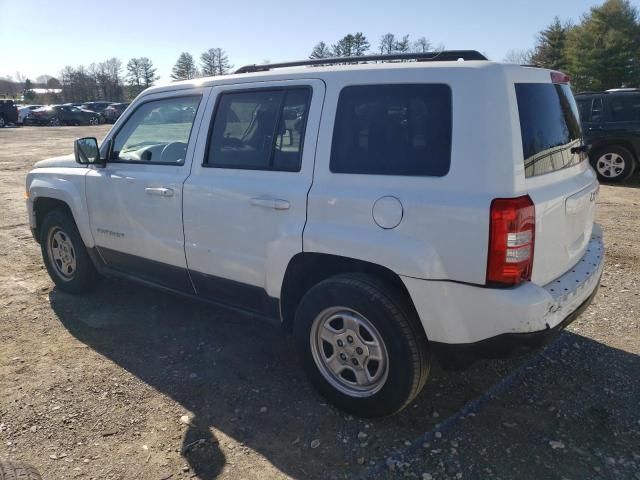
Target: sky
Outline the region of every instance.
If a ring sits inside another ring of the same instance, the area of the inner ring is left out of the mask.
[[[170,81],[171,68],[181,52],[186,51],[198,59],[201,53],[211,47],[223,48],[236,68],[245,64],[305,59],[315,44],[322,40],[330,45],[346,34],[362,31],[375,49],[382,34],[389,32],[399,36],[409,33],[411,40],[423,36],[436,45],[443,44],[449,49],[474,49],[483,52],[493,60],[502,60],[509,51],[532,48],[538,32],[552,21],[554,16],[575,22],[592,7],[603,2],[594,0],[448,0],[404,0],[400,1],[354,0],[290,1],[231,0],[223,2],[212,0],[111,0],[107,1],[41,0],[0,0],[0,77],[19,73],[32,79],[44,74],[56,76],[64,66],[86,65],[113,57],[121,59],[124,66],[131,57],[149,56],[157,68],[161,83]],[[640,0],[632,0],[632,4],[640,7]]]

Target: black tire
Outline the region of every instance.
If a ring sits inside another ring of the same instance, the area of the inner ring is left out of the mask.
[[[52,210],[45,218],[40,228],[40,243],[43,259],[48,272],[57,287],[66,292],[74,294],[82,294],[93,290],[101,279],[91,260],[73,219],[69,213],[59,210]],[[53,241],[51,237],[60,233],[66,242],[70,242],[72,249],[67,258],[71,258],[75,260],[73,271],[66,276],[60,263],[53,258]]]
[[[590,155],[591,163],[597,174],[599,180],[603,182],[618,183],[625,181],[632,175],[635,168],[636,160],[631,152],[626,148],[614,145],[599,148]],[[619,168],[609,167],[606,162],[611,160],[621,158],[624,163],[623,168]]]
[[[0,128],[4,128],[7,124],[5,117],[2,115],[0,115]]]
[[[0,480],[42,480],[42,478],[38,471],[33,467],[21,463],[5,462],[0,462]]]
[[[314,286],[304,296],[295,314],[294,336],[303,365],[312,384],[326,398],[340,409],[362,417],[380,417],[397,413],[409,404],[420,392],[428,377],[431,360],[427,339],[416,313],[406,296],[387,283],[365,274],[342,274],[327,279]],[[341,391],[330,383],[316,363],[312,349],[312,330],[314,321],[321,313],[338,306],[347,308],[361,315],[377,329],[388,354],[388,373],[380,389],[367,396],[353,396]]]
[[[54,127],[60,126],[63,124],[57,116],[55,116],[51,118],[48,123],[49,126],[56,126]]]

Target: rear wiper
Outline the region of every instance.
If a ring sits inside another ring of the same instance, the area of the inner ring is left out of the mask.
[[[579,153],[586,153],[590,150],[591,146],[592,145],[586,144],[582,145],[581,145],[574,147],[571,148],[570,151],[572,154]]]

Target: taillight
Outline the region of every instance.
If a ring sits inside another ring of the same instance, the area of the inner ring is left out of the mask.
[[[550,75],[552,83],[570,83],[570,76],[562,72],[556,71],[551,71]]]
[[[486,282],[488,286],[514,286],[531,279],[534,252],[535,230],[535,207],[530,197],[528,195],[515,198],[494,199],[491,205],[490,216],[490,227],[488,257]]]

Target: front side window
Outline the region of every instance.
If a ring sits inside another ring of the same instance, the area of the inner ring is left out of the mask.
[[[335,121],[330,163],[330,172],[381,175],[432,176],[446,176],[450,166],[452,129],[452,99],[450,86],[442,84],[394,84],[390,85],[362,85],[345,87],[340,93]]]
[[[579,111],[580,120],[583,122],[587,122],[590,120],[591,112],[592,99],[577,99],[577,103]]]
[[[138,107],[115,136],[110,161],[171,164],[179,165],[184,163],[191,130],[200,101],[202,96],[190,96],[188,97],[177,97],[146,102]]]
[[[205,165],[220,168],[274,170],[279,171],[300,171],[302,147],[311,91],[306,87],[281,89],[222,93],[217,106]]]
[[[603,103],[602,98],[594,98],[591,113],[591,122],[599,122],[603,120]]]

